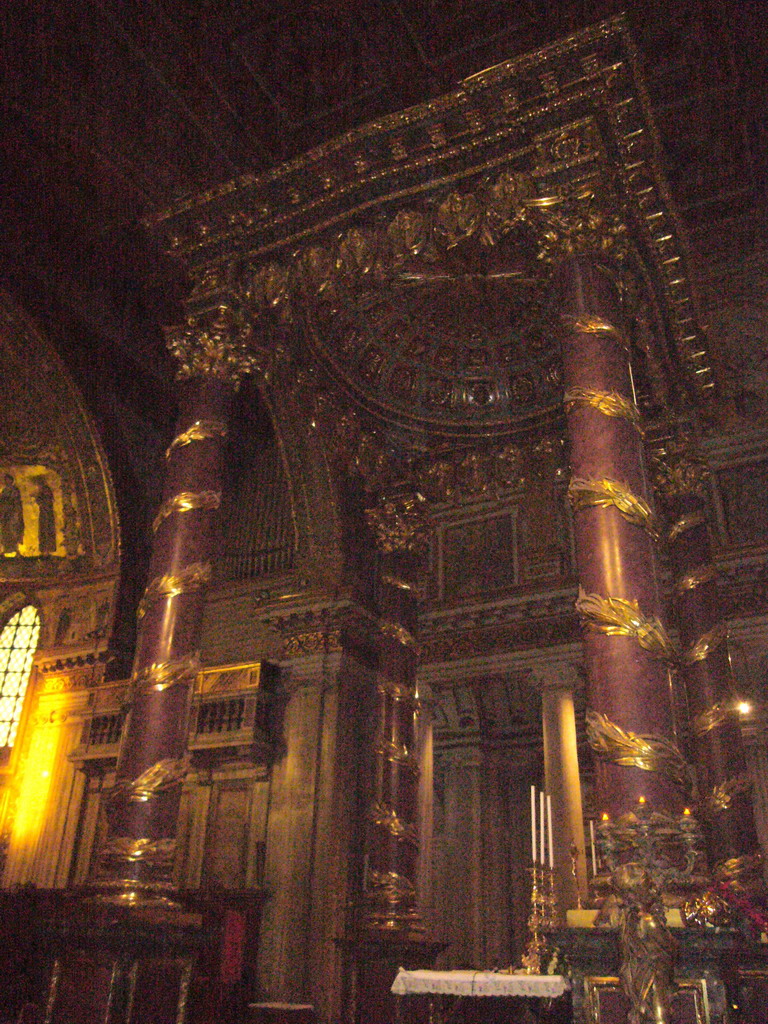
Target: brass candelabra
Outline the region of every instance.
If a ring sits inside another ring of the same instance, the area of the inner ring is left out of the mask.
[[[554,887],[554,870],[545,866],[533,864],[532,871],[531,913],[528,920],[529,938],[526,951],[522,958],[522,966],[527,974],[541,974],[545,971],[554,951],[545,933],[552,930],[556,923],[556,901]]]

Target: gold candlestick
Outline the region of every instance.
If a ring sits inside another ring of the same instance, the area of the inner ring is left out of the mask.
[[[529,938],[526,950],[521,962],[526,974],[542,974],[542,967],[546,966],[547,944],[542,934],[542,928],[546,926],[547,915],[545,906],[546,898],[545,890],[544,867],[539,867],[534,864],[531,870],[532,878],[531,907],[531,913],[528,920]]]

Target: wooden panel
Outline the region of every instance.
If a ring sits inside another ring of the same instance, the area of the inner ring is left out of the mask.
[[[246,880],[250,817],[251,785],[249,780],[216,781],[212,787],[202,878],[203,888],[244,888]]]

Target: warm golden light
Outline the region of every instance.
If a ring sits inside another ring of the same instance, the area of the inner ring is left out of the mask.
[[[683,815],[686,816],[690,816],[691,812],[690,808],[686,807],[683,811]]]
[[[603,821],[607,821],[609,820],[609,816],[607,812],[603,812],[601,816],[601,820]]]
[[[643,795],[639,795],[638,801],[641,805],[646,803],[646,799]]]
[[[750,703],[745,701],[740,701],[737,706],[739,713],[743,715],[747,715],[751,713],[752,707]]]
[[[14,841],[25,843],[35,840],[43,826],[50,801],[51,775],[57,751],[59,731],[46,724],[35,728],[30,741],[27,767],[21,783],[18,801],[18,807],[14,829]]]

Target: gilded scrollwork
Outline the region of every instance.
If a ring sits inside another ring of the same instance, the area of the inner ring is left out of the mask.
[[[395,838],[416,845],[418,844],[418,835],[416,827],[411,823],[403,820],[392,807],[377,801],[369,808],[368,815],[369,820],[374,826],[384,829]]]
[[[668,499],[688,496],[705,497],[710,474],[708,466],[701,460],[683,451],[673,450],[653,460],[654,487],[664,497]]]
[[[601,335],[616,341],[622,348],[628,352],[630,348],[629,342],[625,335],[614,325],[598,316],[590,314],[584,314],[575,316],[570,314],[563,314],[561,318],[564,326],[568,330],[581,333]]]
[[[676,593],[681,595],[702,585],[713,582],[717,578],[718,572],[716,566],[712,563],[708,563],[692,570],[680,577],[675,582],[675,589]]]
[[[706,525],[706,518],[702,511],[695,511],[681,516],[673,523],[668,532],[668,540],[671,545],[679,536],[688,531],[697,527]]]
[[[108,838],[99,851],[99,865],[101,870],[132,864],[140,864],[161,871],[172,866],[176,851],[177,843],[175,838],[152,839],[118,835]]]
[[[728,638],[728,627],[726,622],[719,622],[713,628],[705,633],[682,654],[682,661],[684,665],[691,665],[704,660]]]
[[[376,507],[366,510],[366,517],[374,532],[379,549],[384,553],[407,552],[417,552],[425,549],[428,539],[428,528],[423,501],[416,497],[383,498]]]
[[[165,520],[174,514],[192,511],[211,511],[219,508],[221,501],[221,492],[208,490],[197,492],[183,491],[166,500],[160,508],[153,522],[152,527],[153,533],[157,531]]]
[[[156,577],[149,583],[139,604],[137,611],[137,616],[140,620],[146,613],[151,605],[158,600],[192,592],[202,589],[210,582],[212,575],[212,566],[208,563],[191,563],[183,568],[176,574],[166,574]]]
[[[109,794],[110,803],[115,803],[122,799],[143,803],[155,798],[160,794],[181,785],[189,770],[189,760],[185,757],[180,759],[167,758],[152,764],[134,779],[119,779]]]
[[[395,641],[399,644],[413,651],[418,653],[419,648],[418,643],[413,634],[400,624],[389,620],[380,620],[378,624],[379,631],[382,635]]]
[[[577,408],[591,408],[607,416],[625,419],[641,431],[641,419],[640,412],[636,404],[629,399],[616,392],[608,392],[575,386],[566,390],[563,397],[564,408],[567,413]]]
[[[705,808],[709,815],[714,815],[728,809],[731,805],[734,798],[738,796],[750,793],[753,785],[751,777],[746,773],[741,773],[714,786],[705,799]]]
[[[695,735],[700,737],[721,726],[730,719],[733,719],[737,712],[736,705],[732,702],[728,703],[718,702],[691,718],[691,728]]]
[[[658,540],[660,536],[660,527],[653,511],[645,500],[633,494],[626,486],[615,480],[606,479],[592,480],[573,478],[570,482],[568,490],[568,498],[575,513],[590,508],[604,508],[613,507],[629,522],[645,530],[653,540]]]
[[[748,887],[760,879],[763,866],[763,857],[761,853],[746,854],[730,858],[715,865],[713,872],[716,880],[728,883],[737,883]]]
[[[166,459],[170,458],[173,452],[192,443],[212,439],[224,439],[227,435],[227,425],[221,421],[213,419],[198,419],[187,428],[176,436],[166,450]]]
[[[688,789],[691,783],[690,771],[681,753],[671,741],[663,737],[637,734],[623,729],[598,712],[590,711],[586,715],[588,741],[593,751],[606,760],[618,765],[661,773],[677,785]]]
[[[678,652],[672,640],[660,620],[655,617],[646,617],[640,610],[637,602],[594,594],[588,594],[580,587],[575,607],[583,621],[587,626],[607,635],[633,637],[641,647],[653,657],[675,664],[678,660]]]
[[[196,652],[189,656],[165,662],[155,663],[137,672],[132,679],[131,688],[134,694],[150,691],[161,692],[174,686],[183,685],[191,685],[200,669],[200,655]]]
[[[253,331],[248,319],[243,313],[235,311],[232,306],[222,304],[214,311],[206,315],[190,316],[183,325],[169,327],[165,329],[167,348],[178,361],[177,377],[181,380],[197,378],[216,378],[238,387],[241,377],[260,368],[262,364],[262,356],[252,350]]]

